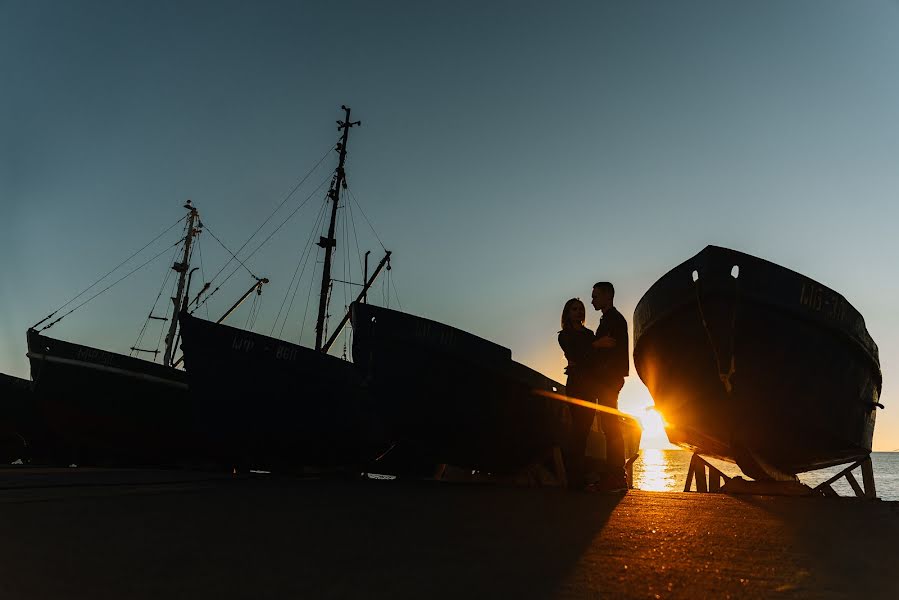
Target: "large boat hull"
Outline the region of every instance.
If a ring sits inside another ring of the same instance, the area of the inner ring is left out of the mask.
[[[205,437],[207,450],[213,458],[263,468],[277,468],[362,466],[385,450],[386,444],[370,414],[368,396],[352,363],[288,342],[182,314],[182,343],[197,423]]]
[[[736,462],[748,476],[758,478],[779,477],[856,460],[869,454],[882,381],[877,350],[866,329],[863,318],[841,295],[804,276],[764,260],[732,250],[710,246],[662,277],[642,298],[634,313],[634,361],[638,372],[670,426],[668,432],[671,442],[698,452]]]
[[[57,459],[82,464],[172,464],[188,458],[193,453],[190,411],[185,374],[181,371],[139,359],[47,337],[29,329],[27,337],[35,404],[40,416],[56,443],[53,451]]]
[[[398,449],[430,461],[498,473],[508,473],[545,459],[555,445],[563,444],[568,435],[565,403],[548,397],[564,395],[562,385],[525,366],[513,361],[509,349],[444,324],[385,308],[356,303],[352,308],[354,361],[374,395]],[[639,444],[640,427],[631,418],[626,429],[631,453],[636,453]]]

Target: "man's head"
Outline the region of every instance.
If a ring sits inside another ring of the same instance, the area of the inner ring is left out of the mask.
[[[597,282],[593,287],[591,304],[597,310],[605,310],[613,306],[614,296],[614,287],[611,282]]]

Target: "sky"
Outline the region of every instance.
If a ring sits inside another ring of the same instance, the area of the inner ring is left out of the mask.
[[[338,269],[354,282],[360,279],[357,246],[379,260],[383,245],[393,252],[390,287],[384,278],[375,292],[405,310],[462,328],[511,348],[515,359],[562,381],[564,361],[556,342],[560,309],[568,297],[588,299],[593,281],[615,282],[617,306],[629,321],[642,294],[667,271],[711,243],[743,251],[794,269],[842,293],[862,314],[880,350],[884,385],[874,450],[899,450],[899,409],[892,386],[899,371],[897,239],[899,172],[899,4],[890,1],[476,2],[58,2],[0,0],[0,371],[28,378],[24,331],[181,218],[188,197],[198,206],[207,232],[201,235],[206,281],[227,258],[212,234],[235,252],[335,142],[343,103],[363,125],[352,130],[347,170],[355,207],[344,211]],[[272,280],[258,302],[241,307],[231,323],[310,344],[314,255],[299,285],[290,286],[324,199],[320,188],[337,159],[330,154],[247,247],[246,254],[296,208],[296,213],[245,265]],[[159,259],[72,314],[46,333],[127,353],[160,289],[170,255]],[[241,269],[203,309],[219,315],[253,281]],[[652,401],[633,370],[621,395],[621,407],[639,415]],[[177,238],[176,226],[146,258]]]

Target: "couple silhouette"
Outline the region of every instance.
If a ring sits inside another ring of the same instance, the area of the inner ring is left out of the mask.
[[[566,391],[567,396],[618,409],[618,395],[629,372],[629,338],[627,321],[614,306],[615,289],[612,283],[603,280],[592,287],[591,302],[594,309],[603,313],[596,333],[585,327],[586,308],[579,298],[570,299],[564,304],[558,341],[568,361]],[[619,417],[603,412],[598,413],[606,442],[606,467],[598,483],[587,486],[585,480],[585,454],[588,435],[597,411],[580,405],[570,404],[572,427],[563,449],[569,489],[614,492],[627,490],[625,470],[624,445]]]

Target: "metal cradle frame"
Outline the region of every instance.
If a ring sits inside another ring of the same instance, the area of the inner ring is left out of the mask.
[[[876,499],[876,492],[872,461],[870,455],[848,465],[838,473],[810,490],[808,495],[834,497],[841,496],[833,489],[832,484],[842,478],[846,479],[857,498]],[[733,478],[726,475],[699,455],[693,453],[685,483],[684,492],[692,491],[695,483],[695,492],[706,493],[719,493]],[[861,485],[852,472],[858,468],[861,472]]]

